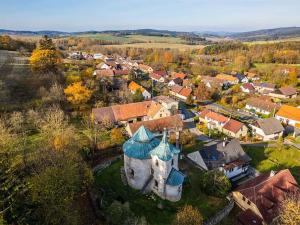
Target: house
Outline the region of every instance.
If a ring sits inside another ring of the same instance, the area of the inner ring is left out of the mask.
[[[140,64],[139,63],[138,68],[145,73],[149,73],[149,74],[153,73],[153,69],[149,66],[144,64]]]
[[[120,125],[130,123],[141,121],[156,119],[173,115],[178,111],[178,104],[174,104],[174,102],[167,104],[165,103],[167,100],[163,103],[157,100],[153,100],[151,101],[146,101],[134,103],[125,104],[121,105],[115,105],[107,107],[97,108],[92,108],[92,114],[96,123],[109,122],[116,125]]]
[[[249,81],[249,80],[245,75],[237,73],[236,76],[236,77],[239,81],[241,83],[248,83]]]
[[[206,109],[199,113],[199,122],[201,123],[205,123],[208,129],[213,130],[217,130],[227,135],[235,138],[239,138],[244,137],[247,135],[248,129],[243,123],[227,117],[219,113],[217,113],[213,111]]]
[[[140,85],[133,81],[131,81],[129,85],[128,86],[128,87],[131,92],[131,93],[135,94],[137,90],[140,90],[144,98],[145,99],[149,99],[151,98],[151,94],[144,88]]]
[[[183,83],[183,80],[180,78],[176,78],[172,80],[168,83],[168,87],[171,87],[175,85],[180,85],[180,87]]]
[[[182,100],[186,101],[187,99],[191,94],[192,93],[192,89],[191,88],[187,88],[177,85],[175,85],[171,88],[170,93],[170,94]]]
[[[274,118],[268,118],[266,119],[258,120],[253,123],[249,125],[252,129],[252,134],[263,141],[267,141],[274,140],[282,136],[283,134],[284,129],[279,120],[278,120]]]
[[[279,215],[281,202],[285,199],[286,195],[299,191],[299,187],[295,179],[288,169],[277,172],[271,171],[260,175],[245,182],[238,186],[232,193],[232,197],[236,204],[243,212],[239,215],[238,219],[241,224],[249,225],[256,224],[274,224],[272,223]],[[255,224],[251,219],[249,224],[249,217],[254,218]]]
[[[251,83],[245,83],[240,86],[242,87],[240,87],[242,92],[247,93],[252,93],[256,90],[255,89]]]
[[[219,79],[215,77],[207,76],[201,76],[200,78],[202,81],[206,86],[206,87],[211,88],[222,89],[226,84],[227,83],[223,80]]]
[[[96,64],[96,69],[101,70],[106,70],[111,69],[111,66],[104,62],[99,63],[97,66]]]
[[[95,70],[93,74],[95,76],[96,76],[97,79],[101,79],[111,77],[115,76],[114,75],[114,70],[110,69],[105,69],[107,70]]]
[[[249,99],[248,100],[245,107],[245,109],[246,109],[251,112],[261,114],[268,115],[273,114],[274,116],[275,112],[279,109],[279,106],[271,101],[269,98],[265,98],[259,97],[261,98],[254,97]]]
[[[188,79],[184,79],[182,85],[182,86],[192,88],[193,87],[193,83],[192,80]]]
[[[282,87],[277,90],[276,90],[273,92],[269,93],[269,96],[282,99],[294,98],[297,97],[297,92],[296,88],[289,86],[287,87]]]
[[[129,74],[129,71],[124,69],[120,69],[122,70],[113,70],[115,78],[116,77],[125,76]]]
[[[124,160],[124,169],[128,185],[133,188],[139,190],[143,193],[149,192],[151,191],[163,199],[175,202],[181,199],[182,188],[185,177],[183,173],[179,171],[178,164],[180,149],[169,143],[168,141],[166,132],[164,132],[162,140],[157,139],[148,129],[143,126],[141,126],[132,137],[123,144]]]
[[[260,82],[254,82],[253,85],[256,91],[262,94],[266,94],[266,95],[270,93],[275,91],[276,85],[271,83],[262,82],[258,83]]]
[[[207,170],[213,170],[217,169],[221,171],[230,179],[247,175],[248,168],[250,163],[251,159],[244,151],[238,139],[233,139],[229,141],[222,141],[210,142],[204,145],[202,149],[199,152],[202,159],[206,166]]]
[[[171,75],[171,76],[173,79],[177,78],[181,78],[179,79],[183,80],[187,78],[187,75],[183,73],[172,72]]]
[[[250,81],[255,81],[260,80],[260,76],[259,78],[258,74],[250,72],[244,72],[244,74],[248,79]]]
[[[152,72],[154,73],[152,73],[148,76],[154,81],[164,83],[165,81],[165,77],[161,75],[158,73]]]
[[[93,55],[93,57],[95,60],[98,59],[103,59],[104,57],[104,55],[100,53],[97,53]]]
[[[154,101],[160,104],[166,109],[170,111],[172,115],[177,114],[178,114],[178,111],[179,105],[178,101],[175,100],[167,96],[157,96],[152,98],[152,101]]]
[[[216,77],[217,79],[224,80],[226,84],[227,83],[229,85],[234,85],[239,83],[239,79],[231,75],[225,74],[218,74]]]
[[[233,119],[229,119],[225,124],[222,129],[221,132],[227,135],[228,136],[236,138],[241,138],[246,136],[248,131],[248,128],[242,123],[238,121]]]
[[[127,132],[128,132],[129,136],[131,136],[142,126],[143,126],[153,133],[156,135],[154,136],[161,135],[165,129],[170,135],[170,133],[174,133],[182,131],[184,126],[183,123],[181,116],[177,114],[172,116],[164,117],[158,119],[143,121],[128,124],[126,128]]]
[[[294,127],[292,128],[300,129],[300,108],[295,107],[287,105],[282,105],[279,109],[275,116],[275,118],[282,122],[284,124],[290,126]]]

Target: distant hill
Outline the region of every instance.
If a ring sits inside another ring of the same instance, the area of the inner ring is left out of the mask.
[[[165,30],[147,29],[125,30],[118,30],[96,31],[73,32],[51,31],[46,30],[42,31],[21,31],[0,29],[0,35],[6,34],[11,35],[15,35],[32,36],[36,35],[39,36],[43,35],[54,36],[68,36],[77,35],[100,34],[112,34],[117,36],[130,35],[139,35],[162,36],[171,36],[175,37],[179,36],[202,37],[214,37],[227,38],[245,41],[270,40],[274,40],[288,38],[300,37],[300,27],[286,27],[284,28],[280,28],[259,30],[255,31],[243,32],[226,32],[222,31],[218,32],[212,32],[208,31],[202,32],[189,32],[173,31]]]
[[[246,32],[236,33],[229,35],[229,37],[240,40],[245,41],[265,40],[274,40],[288,38],[300,37],[300,27],[286,27],[284,28],[266,29]]]

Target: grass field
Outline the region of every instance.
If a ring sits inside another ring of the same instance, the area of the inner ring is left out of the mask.
[[[125,202],[129,202],[131,210],[138,216],[145,216],[148,222],[151,224],[159,225],[170,224],[179,208],[186,204],[192,205],[198,208],[205,220],[206,219],[212,216],[227,203],[225,199],[208,196],[202,192],[199,187],[199,181],[198,176],[200,171],[194,168],[188,170],[188,178],[183,188],[183,192],[182,199],[178,202],[174,203],[162,200],[154,194],[146,195],[142,195],[137,191],[127,186],[124,186],[120,177],[120,169],[124,162],[120,160],[112,164],[112,165],[96,175],[96,184],[100,187],[105,190],[104,201],[108,207],[114,200],[122,200]],[[163,204],[163,210],[158,208],[158,204]]]
[[[268,41],[247,41],[242,43],[244,43],[249,45],[262,44],[269,44],[283,42],[298,41],[300,41],[300,37],[296,37],[292,38],[288,38],[276,40]]]
[[[162,48],[177,49],[181,50],[192,49],[200,49],[204,47],[203,45],[189,45],[185,44],[185,41],[177,37],[167,37],[155,36],[137,35],[117,36],[109,34],[98,34],[94,35],[84,35],[79,37],[86,37],[98,40],[111,41],[115,41],[120,43],[121,44],[105,45],[108,47],[113,47],[122,48],[126,47],[137,48]]]
[[[293,147],[288,148],[283,150],[279,150],[276,148],[253,147],[245,147],[247,154],[252,158],[251,165],[255,167],[258,171],[262,172],[266,172],[272,170],[277,170],[286,169],[286,168],[290,169],[296,180],[300,183],[300,151]]]

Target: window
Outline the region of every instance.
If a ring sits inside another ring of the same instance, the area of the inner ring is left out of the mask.
[[[246,201],[246,198],[244,196],[242,197],[243,201]]]
[[[172,159],[171,164],[173,167],[174,163],[174,159]]]
[[[160,117],[162,117],[162,114],[160,114]]]
[[[251,205],[251,203],[248,199],[247,204],[250,205]]]
[[[137,117],[137,121],[142,121],[142,118],[140,116],[138,119]]]
[[[156,158],[156,163],[155,163],[158,168],[159,165],[158,160]]]
[[[130,168],[129,171],[130,177],[133,178],[134,176],[134,170]]]
[[[156,179],[154,185],[156,187],[158,187],[158,181]]]

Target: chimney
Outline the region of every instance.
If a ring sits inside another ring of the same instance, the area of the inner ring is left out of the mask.
[[[224,138],[222,145],[224,148],[226,145],[226,138]]]

